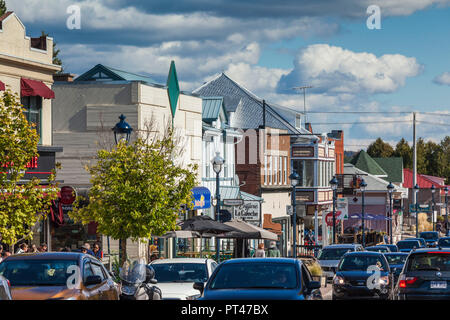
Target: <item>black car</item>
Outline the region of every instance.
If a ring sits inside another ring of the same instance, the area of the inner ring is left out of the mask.
[[[333,281],[332,300],[353,299],[378,299],[387,300],[392,296],[393,286],[393,279],[388,262],[383,254],[378,252],[373,252],[366,251],[362,252],[353,252],[345,254],[340,262]]]
[[[393,275],[394,284],[394,287],[397,282],[399,276],[402,271],[404,265],[408,256],[408,253],[400,252],[392,252],[390,253],[386,253],[384,254],[387,260],[390,267],[391,272]]]
[[[281,258],[242,258],[240,259],[232,259],[224,261],[216,268],[206,284],[202,282],[197,282],[192,286],[201,292],[201,297],[197,300],[272,300],[276,299],[285,300],[321,300],[322,296],[320,290],[321,285],[319,281],[314,281],[307,267],[299,259]]]
[[[383,245],[376,245],[378,246],[365,247],[365,251],[379,252],[384,253],[391,252],[389,248],[387,246]]]
[[[420,241],[418,240],[406,239],[408,240],[402,240],[397,242],[397,246],[400,252],[404,252],[409,253],[411,250],[416,249],[421,247]]]
[[[391,252],[399,252],[399,250],[397,246],[398,245],[392,244],[384,244],[382,245],[389,248]]]
[[[424,300],[429,299],[433,300],[442,299],[446,299],[450,300],[450,249],[441,248],[416,249],[410,253],[403,269],[399,277],[398,283],[395,289],[395,298],[399,300]]]
[[[409,238],[404,240],[418,240],[420,244],[420,248],[426,248],[428,247],[427,244],[426,240],[423,238],[420,237],[416,238]]]
[[[425,232],[421,232],[419,236],[425,240],[428,247],[436,247],[439,239],[439,233],[434,231],[427,231]]]
[[[443,237],[439,239],[438,242],[437,246],[439,247],[446,248],[450,248],[450,237]]]

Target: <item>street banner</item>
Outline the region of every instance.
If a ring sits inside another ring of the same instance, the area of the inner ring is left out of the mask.
[[[340,211],[341,213],[338,218],[340,220],[348,220],[348,199],[346,198],[337,198],[336,201],[336,211]]]

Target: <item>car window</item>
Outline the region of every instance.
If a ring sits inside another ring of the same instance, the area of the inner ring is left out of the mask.
[[[211,265],[211,272],[212,272],[217,268],[218,264],[216,262],[212,262]]]
[[[86,261],[84,264],[83,269],[83,281],[86,281],[88,277],[94,275],[93,271],[92,270],[90,261]]]
[[[321,250],[317,259],[320,260],[340,260],[344,254],[354,250],[351,248],[323,248],[325,249]]]
[[[91,263],[91,267],[93,272],[93,275],[100,276],[103,282],[104,279],[105,281],[105,276],[100,265],[93,263]]]
[[[422,253],[411,255],[409,258],[408,264],[407,271],[446,271],[446,272],[450,271],[450,253],[440,252],[425,252],[427,253]]]
[[[439,239],[438,245],[442,247],[450,247],[450,238],[443,238]]]
[[[375,265],[379,267],[381,271],[385,271],[390,270],[386,264],[385,259],[378,255],[346,255],[341,261],[338,266],[338,270],[343,271],[365,271],[371,266],[375,266]]]
[[[394,265],[401,265],[405,263],[407,258],[407,255],[387,255],[385,256],[389,264]]]
[[[304,287],[308,287],[308,284],[312,281],[312,277],[308,269],[307,269],[303,264],[301,269],[302,271],[302,278]]]
[[[155,276],[156,280],[160,283],[165,282],[206,282],[208,279],[206,263],[155,263],[151,265],[155,271]]]
[[[403,241],[400,241],[397,243],[397,247],[400,249],[413,249],[415,247],[419,247],[420,245],[418,240],[407,240]]]

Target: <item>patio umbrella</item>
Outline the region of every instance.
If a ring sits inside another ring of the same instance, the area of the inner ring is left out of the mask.
[[[218,237],[231,238],[259,239],[264,239],[276,241],[278,240],[278,235],[274,233],[241,220],[232,220],[224,224],[233,227],[237,231],[232,231],[224,233],[225,234],[218,235]]]
[[[201,237],[201,234],[196,231],[184,230],[176,230],[174,231],[169,231],[160,237],[163,238],[196,238]]]

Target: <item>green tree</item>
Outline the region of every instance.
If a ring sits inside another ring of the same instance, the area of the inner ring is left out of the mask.
[[[7,12],[6,2],[4,0],[0,0],[0,16],[1,16],[5,13]]]
[[[397,143],[394,153],[394,156],[403,158],[403,164],[404,168],[408,168],[411,169],[413,165],[412,156],[412,147],[410,147],[407,141],[403,138]]]
[[[53,43],[53,58],[52,62],[53,64],[61,66],[61,70],[57,73],[62,73],[64,70],[62,66],[62,61],[58,56],[60,52],[60,50],[56,48],[57,43],[54,40]],[[42,37],[47,37],[50,35],[47,33],[44,32],[46,31],[42,31],[41,34]]]
[[[192,198],[191,189],[195,186],[197,165],[191,165],[184,167],[175,163],[176,154],[180,154],[172,129],[168,128],[162,136],[152,138],[144,137],[141,133],[133,143],[120,142],[110,150],[102,149],[97,152],[96,164],[86,168],[91,175],[92,186],[88,194],[89,204],[84,207],[78,207],[69,215],[75,220],[86,224],[93,221],[98,224],[98,231],[103,234],[120,240],[120,264],[126,259],[126,240],[130,239],[134,241],[144,238],[149,238],[153,235],[159,235],[176,228],[176,218],[182,205],[191,206]]]
[[[28,123],[23,113],[23,108],[17,96],[8,89],[0,99],[0,165],[2,169],[0,173],[0,228],[1,240],[9,245],[11,251],[18,241],[32,238],[35,229],[41,220],[45,219],[51,205],[51,201],[57,197],[55,178],[55,171],[49,178],[50,183],[45,189],[40,187],[40,182],[37,178],[27,182],[23,180],[27,165],[33,157],[38,157],[37,148],[39,137],[33,125]]]
[[[418,138],[416,142],[416,146],[417,150],[416,154],[417,168],[417,172],[421,174],[427,174],[428,170],[427,169],[427,162],[426,157],[425,144],[426,144],[423,138]]]
[[[390,144],[384,142],[381,138],[377,138],[377,140],[368,146],[367,153],[372,157],[383,157],[381,158],[389,157],[393,156],[394,152],[394,150]]]
[[[446,136],[441,142],[440,145],[442,149],[443,156],[443,160],[441,164],[443,167],[443,177],[446,177],[446,184],[450,184],[450,136]]]

